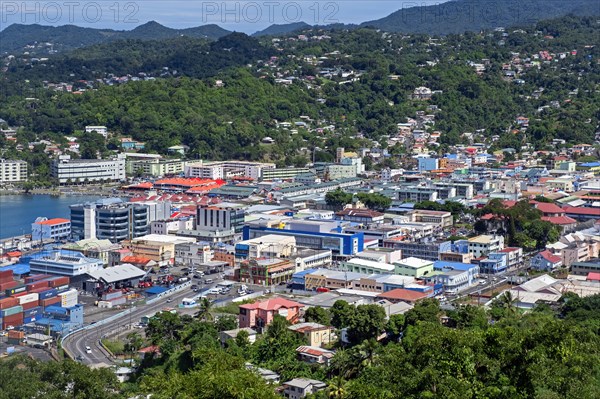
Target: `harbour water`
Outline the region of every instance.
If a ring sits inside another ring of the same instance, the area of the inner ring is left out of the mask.
[[[70,218],[69,205],[98,200],[97,196],[62,196],[40,195],[4,195],[0,197],[0,238],[4,238],[31,233],[31,225],[37,217],[42,216],[50,218]]]

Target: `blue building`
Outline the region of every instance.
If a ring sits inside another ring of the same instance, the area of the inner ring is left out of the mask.
[[[305,276],[309,274],[311,274],[318,270],[319,269],[307,269],[302,271],[294,273],[292,276],[291,281],[291,287],[292,289],[301,290],[305,290]]]
[[[84,318],[83,305],[78,304],[69,308],[52,305],[45,308],[43,312],[43,317],[36,320],[35,325],[49,330],[51,333],[64,335],[70,332],[82,327],[84,322]]]
[[[334,256],[352,256],[364,250],[364,235],[362,232],[352,234],[324,232],[316,230],[299,230],[272,228],[263,226],[244,226],[243,231],[243,240],[247,240],[261,237],[270,234],[289,236],[295,237],[297,246],[315,249],[330,249]]]
[[[438,169],[438,159],[436,158],[424,157],[419,157],[418,160],[418,170],[419,172],[430,171]]]
[[[443,285],[445,292],[456,293],[473,285],[479,273],[479,266],[475,264],[469,264],[456,262],[442,261],[436,261],[434,264],[434,269],[437,273],[432,277],[435,282]]]
[[[68,239],[71,233],[71,220],[60,218],[49,219],[45,217],[38,217],[32,225],[32,241],[47,241],[45,242],[65,240]]]
[[[481,260],[479,264],[480,273],[485,274],[498,274],[506,272],[508,268],[508,254],[501,252],[493,252],[489,253],[487,258]]]

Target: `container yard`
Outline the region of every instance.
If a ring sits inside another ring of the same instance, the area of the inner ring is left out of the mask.
[[[22,326],[29,327],[33,329],[41,327],[48,328],[53,332],[61,333],[83,326],[83,307],[78,304],[78,291],[69,286],[70,278],[63,276],[53,276],[45,274],[31,275],[22,280],[15,279],[11,270],[0,271],[0,329],[12,331]]]

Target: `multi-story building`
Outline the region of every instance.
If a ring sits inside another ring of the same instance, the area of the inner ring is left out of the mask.
[[[197,210],[196,225],[196,229],[200,231],[229,231],[236,234],[241,233],[244,223],[244,210],[240,208],[226,207],[210,206],[208,207],[199,207]]]
[[[482,235],[468,239],[468,252],[474,254],[472,255],[476,258],[487,255],[491,252],[499,251],[504,248],[504,237],[500,236]]]
[[[130,175],[139,174],[158,177],[169,175],[178,175],[183,172],[184,172],[185,162],[180,159],[161,159],[154,158],[142,160],[127,159],[126,166],[126,173]]]
[[[96,133],[101,135],[105,138],[109,137],[108,136],[108,130],[106,126],[85,126],[85,132],[88,133],[96,132]]]
[[[262,329],[271,324],[275,315],[279,315],[284,317],[290,322],[295,323],[299,317],[300,309],[304,307],[302,304],[288,300],[284,298],[275,298],[260,302],[256,302],[249,304],[240,305],[239,322],[239,328],[249,327]]]
[[[261,179],[265,181],[282,179],[289,179],[294,178],[300,175],[310,172],[310,168],[266,168],[262,170]]]
[[[294,253],[296,246],[296,241],[294,236],[285,236],[270,234],[258,238],[241,241],[235,244],[235,255],[237,260],[242,260],[257,259],[263,257],[273,258],[288,257]]]
[[[409,276],[417,278],[424,276],[433,272],[433,267],[434,263],[431,261],[417,258],[413,257],[408,257],[410,258],[405,258],[395,263],[395,273],[401,275],[405,276]]]
[[[443,188],[450,188],[454,189],[455,196],[461,197],[467,199],[472,199],[474,195],[474,185],[469,183],[447,182],[436,182],[432,184],[434,187]]]
[[[329,231],[323,231],[320,226],[307,223],[294,222],[287,224],[282,228],[271,227],[270,225],[263,225],[252,223],[246,225],[243,229],[243,240],[258,238],[267,235],[273,234],[294,237],[298,246],[313,249],[327,249],[331,250],[334,256],[352,256],[364,250],[364,235],[361,233],[348,234],[342,233],[333,233]]]
[[[267,286],[277,285],[289,281],[295,271],[295,267],[294,263],[288,260],[276,258],[261,258],[259,259],[251,259],[240,262],[239,275],[239,281],[245,283],[262,285]]]
[[[49,219],[45,217],[38,217],[32,225],[32,241],[57,241],[64,240],[70,237],[71,233],[71,220],[59,218]]]
[[[30,269],[32,274],[36,273],[67,276],[72,277],[83,277],[89,273],[103,268],[103,262],[99,259],[89,258],[78,252],[68,251],[53,251],[40,254],[29,261]]]
[[[416,242],[405,240],[385,239],[382,245],[387,248],[392,248],[400,250],[405,258],[412,257],[433,261],[439,260],[440,253],[447,253],[452,252],[452,242],[448,241],[440,242]]]
[[[195,239],[191,238],[151,234],[134,238],[130,240],[123,241],[122,245],[133,253],[133,255],[146,258],[154,261],[161,265],[174,264],[176,251],[175,246],[179,244],[191,244],[195,243]]]
[[[412,222],[429,223],[434,224],[442,228],[452,227],[453,223],[453,217],[451,213],[443,211],[421,210],[414,210],[407,213],[407,215]]]
[[[0,183],[4,183],[21,182],[27,181],[27,171],[28,169],[27,162],[20,160],[10,160],[0,159]]]
[[[95,238],[104,239],[108,239],[113,243],[146,235],[148,231],[149,220],[148,215],[148,207],[142,204],[136,203],[125,203],[118,199],[109,199],[107,200],[100,200],[95,203],[79,204],[70,206],[71,214],[71,237],[76,240]]]
[[[120,155],[115,159],[110,160],[94,159],[71,159],[70,155],[60,155],[52,164],[52,176],[58,180],[59,184],[67,184],[79,182],[93,182],[120,181],[125,179],[125,157]]]
[[[183,243],[175,244],[174,251],[175,249],[175,264],[179,265],[192,266],[197,267],[203,264],[205,264],[213,260],[214,252],[209,244],[199,242],[201,243]]]
[[[275,169],[275,163],[265,163],[241,161],[229,160],[231,161],[205,162],[198,162],[185,165],[185,173],[186,177],[195,177],[211,179],[228,179],[234,177],[244,177],[256,180],[261,178],[263,170],[271,169]]]
[[[394,274],[396,268],[394,265],[385,263],[378,262],[357,258],[352,258],[347,261],[342,263],[341,266],[342,270],[343,270],[355,273],[360,273],[368,275],[381,274]]]

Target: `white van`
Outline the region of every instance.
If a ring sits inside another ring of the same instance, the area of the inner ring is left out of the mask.
[[[206,291],[206,294],[209,295],[211,294],[216,295],[220,294],[221,290],[221,289],[217,287],[213,287]]]
[[[207,278],[209,279],[205,279],[204,282],[206,284],[211,284],[213,283],[213,279]]]

